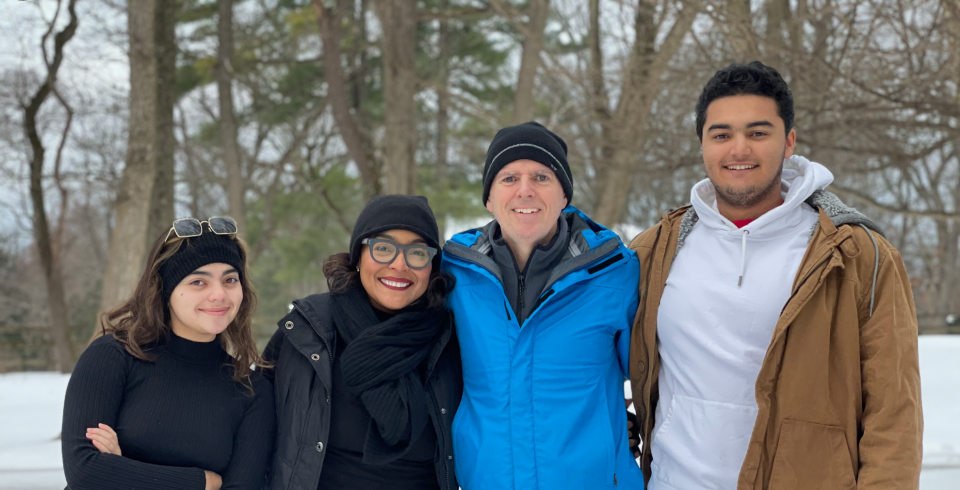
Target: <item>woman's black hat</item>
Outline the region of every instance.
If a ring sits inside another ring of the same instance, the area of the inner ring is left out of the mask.
[[[402,229],[416,233],[426,241],[427,245],[440,250],[438,225],[426,197],[420,196],[398,195],[384,195],[375,197],[369,201],[355,222],[350,242],[350,264],[353,268],[360,262],[361,241],[382,232],[394,229]],[[439,252],[434,260],[438,261],[440,257]]]

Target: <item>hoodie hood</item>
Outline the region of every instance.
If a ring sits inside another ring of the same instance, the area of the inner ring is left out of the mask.
[[[815,211],[805,201],[815,193],[833,182],[833,175],[826,167],[796,155],[784,160],[781,178],[781,198],[785,201],[781,205],[769,211],[742,228],[738,228],[732,221],[722,216],[718,209],[715,187],[709,179],[705,179],[694,186],[691,192],[691,202],[701,224],[722,238],[740,241],[740,263],[737,287],[742,285],[747,262],[748,239],[753,240],[773,239],[786,234],[795,233],[796,227],[811,219],[810,213]]]
[[[691,202],[700,220],[704,225],[719,231],[727,231],[740,235],[744,229],[754,238],[761,234],[767,235],[794,226],[799,218],[797,211],[808,198],[831,183],[834,178],[832,173],[820,163],[812,162],[801,156],[794,155],[784,161],[781,179],[781,197],[785,203],[769,211],[744,227],[739,229],[732,222],[719,213],[715,188],[709,179],[705,179],[696,184],[691,191]]]

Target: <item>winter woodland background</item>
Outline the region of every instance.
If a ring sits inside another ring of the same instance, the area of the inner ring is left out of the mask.
[[[139,275],[148,245],[175,217],[233,215],[250,246],[254,279],[262,301],[257,316],[258,337],[267,338],[292,298],[324,290],[321,261],[346,247],[353,220],[367,198],[380,193],[427,194],[447,234],[487,216],[479,198],[485,147],[498,127],[536,118],[568,140],[576,185],[575,204],[629,239],[669,209],[688,203],[690,184],[704,177],[692,111],[701,88],[715,70],[731,62],[758,59],[779,69],[796,95],[798,153],[827,165],[838,177],[831,189],[882,223],[890,240],[901,250],[912,279],[922,332],[943,332],[960,320],[960,0],[683,0],[244,0],[73,0],[7,1],[0,4],[0,345],[0,371],[55,368],[67,373],[96,326],[96,313],[126,298]]]
[[[320,264],[329,254],[345,250],[353,220],[368,197],[383,193],[427,194],[447,236],[488,216],[480,202],[481,174],[486,146],[498,127],[537,119],[567,139],[576,188],[574,204],[629,239],[668,210],[687,203],[691,184],[704,177],[694,125],[694,105],[703,85],[716,70],[732,62],[758,59],[777,68],[789,83],[796,100],[798,153],[828,166],[837,177],[832,190],[882,224],[904,258],[911,277],[922,334],[960,331],[960,0],[89,0],[6,0],[0,3],[0,371],[70,370],[95,329],[97,313],[127,297],[141,272],[148,244],[177,217],[233,215],[250,247],[254,280],[261,299],[256,318],[257,339],[265,342],[293,298],[326,290]]]

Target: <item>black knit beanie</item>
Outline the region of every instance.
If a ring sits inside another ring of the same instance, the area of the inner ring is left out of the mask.
[[[498,131],[488,148],[483,175],[483,189],[482,202],[486,206],[493,180],[502,168],[515,161],[526,159],[538,162],[552,169],[559,180],[569,204],[572,200],[573,190],[572,177],[567,159],[567,146],[564,140],[537,122],[528,122],[518,125],[504,128]]]
[[[224,263],[232,266],[239,272],[242,279],[244,271],[244,263],[241,257],[239,245],[227,235],[217,235],[205,227],[201,236],[185,238],[178,251],[160,266],[159,271],[162,280],[163,296],[165,304],[170,298],[173,291],[182,280],[199,268],[212,263]]]
[[[354,267],[360,262],[360,253],[363,245],[361,241],[379,233],[394,229],[402,229],[416,233],[431,247],[439,249],[439,232],[436,220],[426,197],[420,196],[398,195],[385,195],[375,197],[369,201],[355,222],[350,242],[350,267]],[[441,254],[439,252],[434,259],[436,267]]]

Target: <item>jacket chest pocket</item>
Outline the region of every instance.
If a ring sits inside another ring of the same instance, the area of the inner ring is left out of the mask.
[[[856,484],[852,462],[844,432],[841,427],[794,420],[786,419],[781,422],[781,430],[773,465],[769,487],[772,490],[793,490],[826,489],[849,490],[856,488]]]

